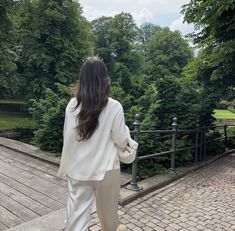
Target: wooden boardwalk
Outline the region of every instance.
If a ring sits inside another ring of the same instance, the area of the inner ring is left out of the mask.
[[[47,214],[65,207],[67,198],[67,182],[64,180],[57,177],[58,167],[40,160],[31,157],[3,146],[0,146],[0,231],[2,231]]]

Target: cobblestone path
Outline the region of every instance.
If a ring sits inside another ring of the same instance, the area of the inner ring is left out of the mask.
[[[165,187],[151,193],[123,207],[119,207],[120,223],[126,224],[129,231],[150,231],[154,230],[159,231],[174,231],[178,230],[185,231],[194,231],[198,230],[207,231],[221,231],[226,230],[231,231],[235,231],[235,153],[234,153],[220,159],[215,162],[184,177]],[[94,214],[90,225],[90,231],[96,231],[100,230],[99,222],[96,214]]]

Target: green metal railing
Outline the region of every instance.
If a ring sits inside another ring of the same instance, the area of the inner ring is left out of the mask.
[[[133,124],[135,128],[133,132],[132,130],[130,134],[134,134],[134,140],[138,142],[139,138],[142,134],[152,134],[150,133],[157,134],[157,133],[164,134],[171,134],[171,146],[170,150],[165,151],[151,154],[142,156],[138,156],[138,150],[137,152],[135,160],[132,165],[132,177],[130,183],[126,187],[128,190],[138,191],[142,188],[138,186],[137,181],[138,161],[144,160],[157,157],[166,155],[170,155],[171,166],[169,170],[169,174],[176,174],[175,162],[178,151],[179,152],[187,150],[194,150],[194,163],[196,163],[200,160],[204,160],[207,154],[206,152],[207,146],[209,143],[217,141],[223,139],[224,146],[227,147],[228,138],[234,138],[235,136],[228,137],[227,132],[227,127],[230,126],[235,126],[235,125],[229,125],[225,124],[221,125],[206,127],[200,127],[197,120],[195,129],[182,130],[178,129],[177,118],[175,117],[173,118],[172,129],[168,130],[167,129],[163,130],[140,130],[141,123],[140,114],[136,114],[135,118],[135,122]],[[184,147],[178,148],[176,144],[178,134],[184,134],[182,133],[189,134],[195,134],[195,144],[188,147]],[[206,131],[213,129],[218,129],[216,128],[220,128],[220,130],[223,130],[223,137],[217,138],[210,140],[206,140]]]

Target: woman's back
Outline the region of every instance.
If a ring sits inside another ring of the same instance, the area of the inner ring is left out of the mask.
[[[64,128],[64,143],[62,153],[62,157],[59,175],[63,176],[68,174],[69,177],[78,180],[102,180],[107,170],[118,168],[120,165],[117,153],[117,146],[120,148],[124,148],[127,144],[128,131],[126,128],[122,105],[116,100],[109,97],[106,105],[99,115],[98,121],[98,125],[91,137],[87,140],[78,141],[76,138],[77,134],[74,128],[77,126],[76,122],[76,118],[81,108],[81,104],[73,111],[72,109],[77,105],[77,100],[75,96],[70,101],[67,106],[66,110]]]

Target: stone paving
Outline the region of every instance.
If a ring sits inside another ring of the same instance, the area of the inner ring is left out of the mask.
[[[222,231],[226,230],[231,231],[235,231],[235,152],[218,160],[210,165],[191,173],[167,186],[151,193],[125,206],[119,208],[120,223],[125,224],[130,231],[150,231],[154,230],[159,231],[174,231],[178,230],[185,231],[194,231],[198,230],[209,231]],[[96,231],[101,230],[96,212],[92,218],[90,225],[90,231]]]

